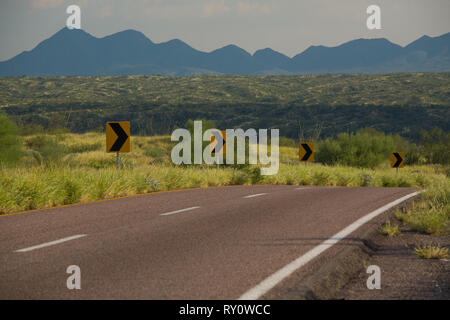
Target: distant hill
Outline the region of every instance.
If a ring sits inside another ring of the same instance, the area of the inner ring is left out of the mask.
[[[314,73],[319,72],[324,73],[335,72],[351,72],[356,69],[368,72],[376,72],[378,67],[382,66],[385,63],[402,55],[403,49],[401,46],[394,44],[385,39],[359,39],[348,42],[336,47],[312,46],[302,53],[294,57],[283,67],[286,69],[301,72],[310,72]]]
[[[39,127],[52,129],[62,126],[74,132],[84,132],[104,127],[107,121],[131,121],[132,133],[143,135],[170,134],[176,127],[183,127],[188,119],[206,119],[214,121],[218,128],[279,128],[281,136],[298,138],[300,127],[310,137],[320,125],[323,137],[333,136],[341,132],[354,132],[361,128],[369,127],[388,133],[396,133],[414,140],[418,139],[422,130],[430,130],[436,126],[446,133],[450,132],[450,101],[448,97],[450,73],[391,73],[382,75],[352,74],[302,75],[280,76],[208,75],[181,77],[147,75],[92,77],[0,77],[0,113],[4,112],[20,126],[27,124]]]
[[[385,39],[359,39],[347,42],[336,47],[312,46],[292,58],[288,57],[269,48],[257,51],[253,55],[234,45],[229,45],[208,53],[197,50],[178,39],[156,44],[139,31],[127,30],[102,38],[97,38],[82,30],[71,30],[64,28],[48,39],[44,41],[32,50],[23,52],[9,60],[0,63],[0,76],[8,76],[107,75],[157,74],[166,75],[189,75],[215,73],[224,74],[270,75],[287,74],[348,73],[380,73],[403,72],[450,72],[450,33],[435,37],[424,36],[404,47],[395,44]]]

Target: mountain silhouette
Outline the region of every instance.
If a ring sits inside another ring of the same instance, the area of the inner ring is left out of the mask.
[[[319,70],[324,73],[331,72],[343,72],[357,68],[373,68],[391,59],[396,58],[402,54],[402,47],[392,43],[385,39],[359,39],[348,42],[336,47],[312,46],[299,55],[294,56],[292,60],[285,66],[289,69],[300,72],[305,71],[317,72]]]
[[[254,53],[253,58],[258,65],[260,66],[260,70],[265,70],[265,72],[270,74],[273,69],[274,74],[278,71],[279,74],[281,71],[280,66],[288,63],[291,59],[285,55],[273,50],[269,48],[259,50]]]
[[[142,33],[134,30],[126,30],[101,38],[97,38],[82,30],[71,30],[64,28],[38,45],[33,50],[24,52],[6,61],[0,63],[0,76],[4,76],[97,75],[120,75],[143,74],[188,75],[212,73],[227,74],[260,74],[264,75],[279,74],[351,73],[374,73],[430,71],[437,72],[450,71],[450,33],[435,37],[424,36],[404,47],[399,46],[383,38],[377,39],[359,39],[350,41],[335,47],[312,46],[291,58],[269,48],[256,51],[253,55],[236,45],[229,45],[211,52],[203,52],[195,49],[179,39],[161,43],[154,43]]]

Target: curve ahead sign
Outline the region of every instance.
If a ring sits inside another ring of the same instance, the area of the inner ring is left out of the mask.
[[[106,153],[114,153],[118,152],[123,153],[130,153],[130,122],[126,121],[119,122],[108,122],[106,125]]]
[[[300,143],[299,146],[299,160],[302,161],[309,162],[313,162],[314,160],[314,144],[312,143]]]
[[[403,168],[404,166],[404,158],[405,160],[404,153],[402,152],[393,152],[391,156],[391,166],[394,168]]]

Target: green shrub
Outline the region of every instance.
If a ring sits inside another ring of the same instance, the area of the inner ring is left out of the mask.
[[[422,144],[427,162],[430,163],[442,164],[446,165],[450,164],[450,133],[445,133],[439,128],[435,128],[430,131],[422,131],[421,136],[421,144]]]
[[[397,178],[396,185],[399,187],[411,187],[412,185],[410,181],[405,177],[401,176],[398,180]]]
[[[21,147],[22,145],[17,126],[12,122],[8,118],[4,113],[0,113],[0,163],[8,164],[12,164],[16,162],[21,158],[22,154]]]
[[[247,183],[249,178],[248,174],[244,171],[238,170],[234,170],[233,173],[230,183],[232,185],[243,185]]]
[[[46,135],[38,135],[27,140],[26,142],[27,148],[32,150],[36,152],[34,154],[37,161],[41,164],[48,164],[58,162],[66,154],[67,150],[65,146],[59,142],[56,138],[50,137]]]
[[[383,175],[381,178],[381,182],[383,187],[394,187],[396,186],[396,182],[394,177],[390,175]]]
[[[359,130],[356,134],[342,133],[335,138],[328,138],[319,142],[316,154],[316,158],[318,162],[331,165],[337,165],[337,164],[357,167],[374,168],[378,166],[382,163],[388,161],[392,152],[397,151],[402,151],[411,156],[406,161],[410,163],[418,162],[418,154],[417,147],[409,143],[399,136],[388,135],[370,128]]]
[[[261,175],[261,171],[259,167],[251,166],[247,166],[249,167],[246,167],[245,171],[247,174],[250,180],[251,184],[256,184],[260,183],[263,179],[263,176]]]

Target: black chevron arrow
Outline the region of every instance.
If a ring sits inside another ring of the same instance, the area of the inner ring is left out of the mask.
[[[308,145],[309,144],[303,143],[301,144],[302,146],[306,152],[306,153],[301,160],[303,161],[307,161],[312,154],[312,151]]]
[[[120,151],[123,145],[127,140],[129,136],[127,134],[122,128],[120,124],[118,123],[109,123],[109,124],[114,131],[118,137],[114,143],[110,150],[112,152],[116,152]]]
[[[392,166],[395,168],[399,167],[403,160],[403,159],[400,155],[399,153],[393,153],[397,160],[395,164]]]

